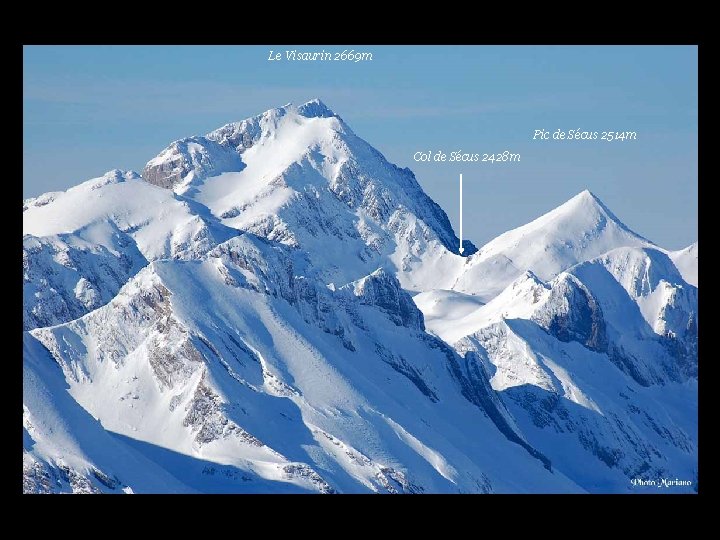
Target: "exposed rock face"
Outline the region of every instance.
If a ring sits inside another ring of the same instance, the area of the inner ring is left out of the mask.
[[[378,307],[388,315],[395,324],[424,331],[423,315],[417,308],[409,295],[401,287],[396,277],[380,269],[350,285],[355,296],[359,299],[361,304]]]
[[[111,300],[127,280],[148,263],[128,236],[117,230],[112,235],[113,251],[102,245],[93,244],[73,235],[61,235],[50,237],[38,238],[28,235],[23,240],[23,326],[25,330],[58,324],[77,318]]]
[[[157,157],[150,161],[143,170],[142,176],[145,181],[163,188],[174,189],[182,185],[182,192],[186,191],[193,181],[200,181],[206,177],[220,174],[224,172],[242,170],[244,165],[234,150],[205,137],[191,137],[174,142]]]
[[[543,307],[534,314],[533,319],[542,327],[562,342],[577,341],[592,350],[601,352],[607,350],[607,339],[605,323],[602,311],[592,294],[573,276],[568,274],[564,274],[553,284],[549,299],[544,303]]]

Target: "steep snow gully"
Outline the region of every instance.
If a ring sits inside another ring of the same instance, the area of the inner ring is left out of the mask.
[[[30,493],[593,493],[694,492],[697,488],[697,359],[698,245],[671,253],[630,230],[588,190],[546,214],[477,248],[465,240],[463,257],[457,253],[458,240],[444,211],[425,194],[411,171],[394,166],[318,99],[299,106],[287,105],[207,133],[175,141],[147,163],[142,173],[115,170],[66,190],[23,201],[23,491]]]

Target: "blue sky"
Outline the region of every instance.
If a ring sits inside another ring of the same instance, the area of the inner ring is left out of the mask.
[[[201,133],[289,102],[301,103],[317,96],[348,122],[355,132],[379,149],[391,162],[412,168],[425,191],[445,209],[457,231],[457,177],[464,173],[464,234],[479,245],[548,211],[584,189],[591,189],[629,227],[666,248],[682,248],[697,239],[697,47],[436,46],[432,47],[298,46],[273,45],[256,47],[176,46],[172,47],[144,46],[33,46],[24,48],[23,197],[66,188],[113,168],[139,170],[173,140]],[[440,150],[479,153],[509,150],[522,155],[519,163],[497,165],[416,163],[412,156],[417,150]],[[342,50],[346,48],[372,52],[373,61],[353,63],[331,62],[301,63],[267,62],[269,50]],[[600,141],[532,141],[533,130],[579,129],[590,131],[636,131],[638,140],[608,143]]]

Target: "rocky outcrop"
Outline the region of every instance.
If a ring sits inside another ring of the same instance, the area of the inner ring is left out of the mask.
[[[146,182],[167,189],[178,189],[184,193],[193,182],[197,182],[209,176],[219,175],[223,172],[243,170],[244,165],[233,149],[204,137],[192,137],[179,140],[173,143],[155,158],[147,163],[142,173],[142,177]]]
[[[63,323],[79,317],[103,305],[112,299],[126,281],[140,270],[147,262],[137,249],[131,238],[116,229],[112,237],[115,250],[111,250],[104,246],[83,241],[72,235],[62,235],[40,238],[28,235],[23,238],[23,329],[26,330]]]
[[[535,312],[532,319],[562,342],[577,341],[593,351],[607,351],[607,342],[606,327],[602,311],[596,300],[583,284],[573,276],[568,274],[562,274],[559,278],[553,282],[549,298],[540,309]]]
[[[400,284],[396,278],[382,269],[378,269],[368,276],[346,286],[359,300],[361,304],[377,307],[390,317],[394,324],[424,331],[424,321],[422,313],[415,305],[410,295],[401,288]]]

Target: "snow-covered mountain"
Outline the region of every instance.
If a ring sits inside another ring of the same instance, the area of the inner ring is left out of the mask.
[[[551,279],[563,270],[577,263],[591,259],[619,246],[639,247],[652,245],[652,243],[629,230],[591,191],[585,190],[562,205],[531,222],[501,235],[485,245],[466,262],[452,289],[478,296],[485,301],[495,296],[528,269],[543,280]]]
[[[678,478],[692,481],[697,473],[697,289],[681,276],[698,274],[690,262],[682,274],[673,262],[679,253],[667,252],[628,230],[596,197],[586,191],[531,223],[499,236],[470,257],[454,291],[426,291],[413,298],[424,314],[428,330],[452,345],[460,355],[475,357],[528,441],[555,463],[563,463],[568,475],[589,491],[615,491],[628,478]],[[501,259],[513,264],[494,264]]]
[[[204,205],[227,226],[250,232],[285,245],[301,248],[311,254],[324,254],[314,262],[328,282],[344,283],[389,264],[407,290],[424,290],[432,284],[438,269],[455,267],[465,259],[457,254],[459,242],[444,211],[426,195],[409,169],[401,169],[390,163],[375,149],[356,135],[344,121],[317,99],[297,107],[287,106],[271,110],[253,118],[224,126],[206,135],[175,142],[148,163],[142,175],[151,184],[167,187]],[[466,240],[464,255],[473,254],[477,249]]]
[[[103,305],[113,298],[123,284],[151,261],[161,259],[194,259],[238,232],[225,226],[206,209],[190,200],[181,199],[172,192],[147,184],[136,173],[113,170],[100,177],[86,181],[64,192],[55,192],[25,201],[23,211],[24,329],[30,329],[69,321]]]
[[[454,492],[637,492],[632,477],[696,479],[697,445],[697,287],[688,283],[698,253],[666,252],[629,230],[594,196],[586,191],[532,223],[501,236],[479,250],[466,241],[464,257],[445,212],[424,193],[411,171],[392,165],[319,100],[296,107],[288,105],[196,137],[176,141],[149,162],[141,175],[115,170],[63,192],[49,193],[24,202],[24,489],[29,492]],[[694,483],[667,491],[692,491]]]

